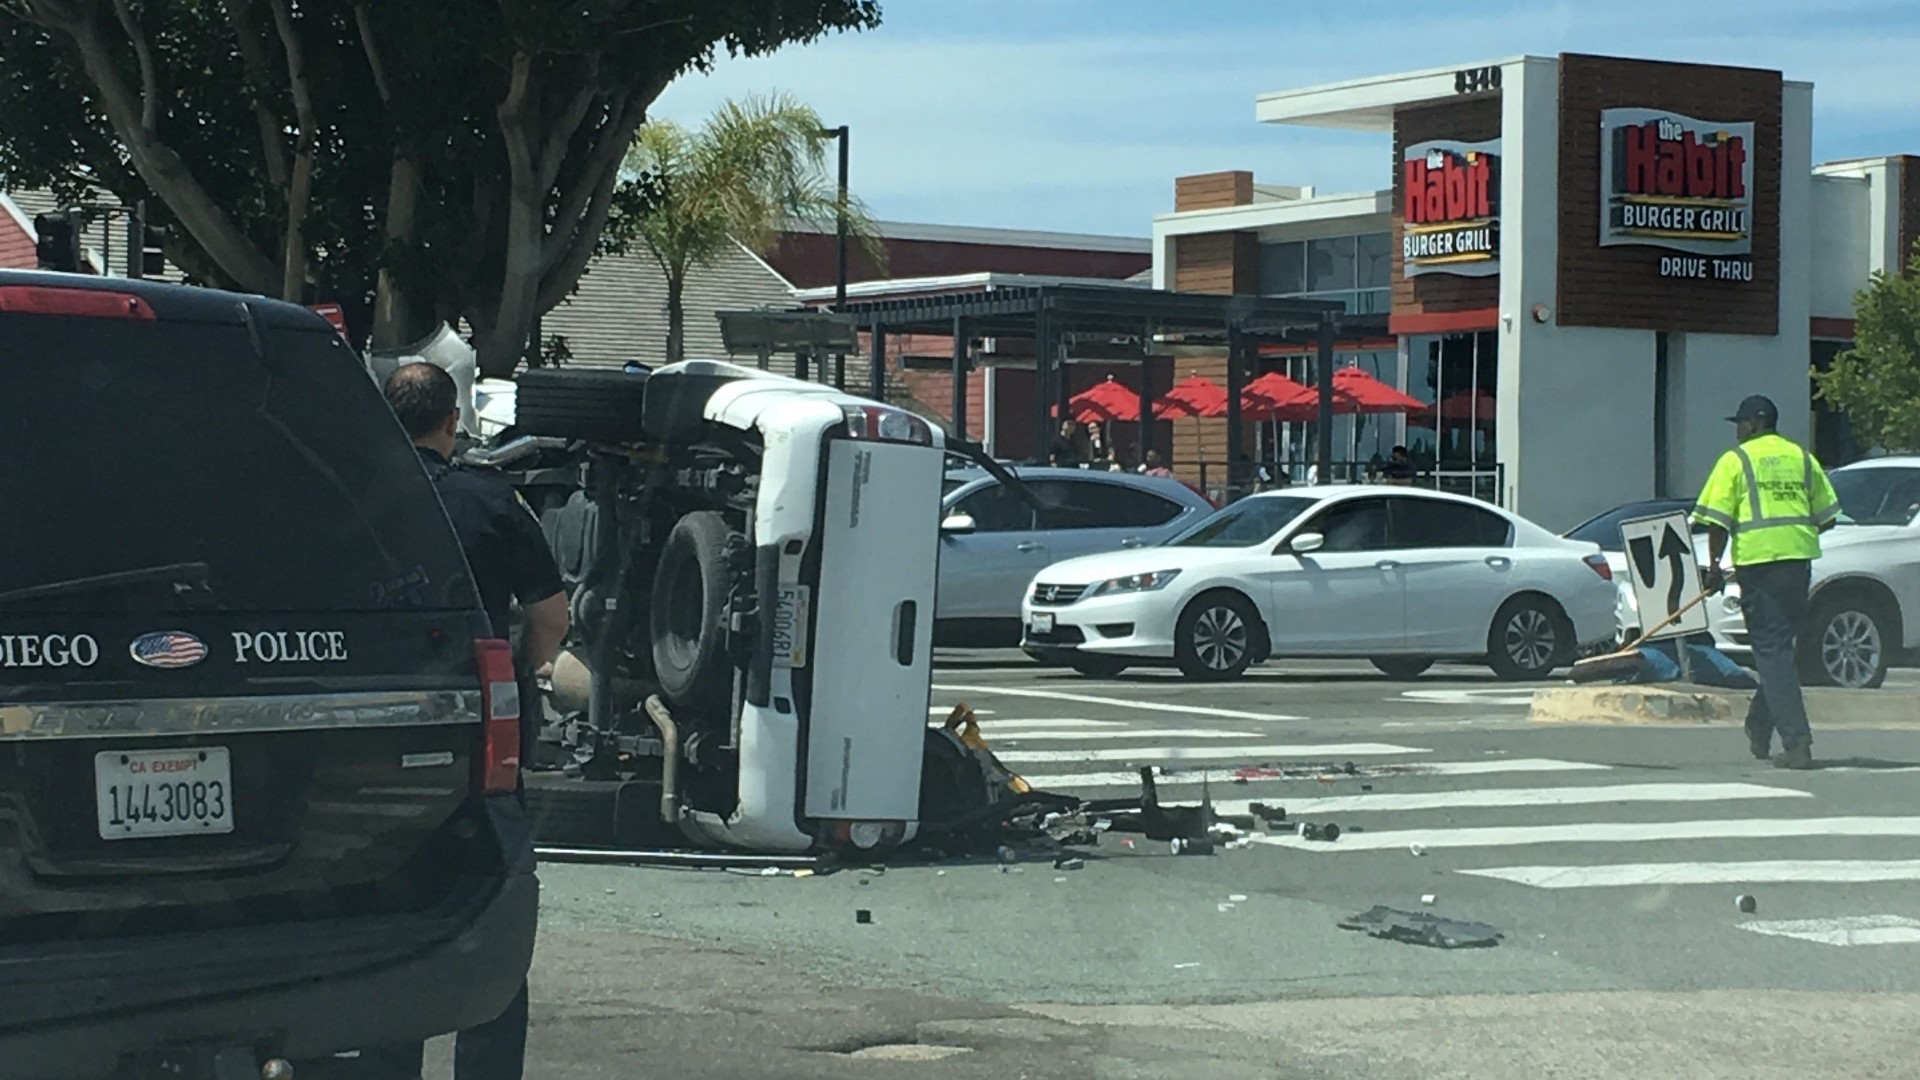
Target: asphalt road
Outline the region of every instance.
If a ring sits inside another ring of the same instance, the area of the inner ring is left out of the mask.
[[[1239,684],[1198,687],[1159,673],[1091,681],[994,653],[948,653],[936,675],[935,712],[966,701],[1000,758],[1045,789],[1123,795],[1138,765],[1158,765],[1165,797],[1282,804],[1292,819],[1341,825],[1342,838],[1325,844],[1274,829],[1212,857],[1176,856],[1159,843],[1108,836],[1078,871],[1056,871],[1050,861],[953,863],[807,877],[570,866],[545,867],[544,934],[536,964],[532,1077],[963,1076],[1823,1076],[1910,1076],[1920,1041],[1909,1018],[1920,999],[1920,805],[1920,731],[1849,729],[1815,733],[1821,770],[1787,774],[1750,759],[1738,728],[1528,727],[1525,691],[1463,667],[1396,684],[1357,664],[1267,665]],[[1375,904],[1491,925],[1502,935],[1495,947],[1445,950],[1373,939],[1335,923]],[[1902,671],[1877,694],[1913,697],[1920,723],[1920,679]]]

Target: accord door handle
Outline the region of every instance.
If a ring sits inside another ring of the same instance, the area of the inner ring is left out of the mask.
[[[1120,540],[1120,546],[1124,548],[1140,548],[1146,546],[1146,541],[1138,537],[1130,537]]]
[[[1511,561],[1509,558],[1500,556],[1490,556],[1485,559],[1486,564],[1491,567],[1497,569],[1505,569],[1511,565]]]
[[[1021,542],[1014,545],[1017,552],[1027,553],[1039,550],[1042,545],[1036,542]]]
[[[1384,559],[1376,562],[1376,568],[1384,571],[1388,571],[1397,569],[1402,565],[1398,560]]]

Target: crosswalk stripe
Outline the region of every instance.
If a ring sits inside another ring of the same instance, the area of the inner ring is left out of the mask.
[[[1011,741],[1024,740],[1081,741],[1124,739],[1197,739],[1204,740],[1227,739],[1256,739],[1264,736],[1259,732],[1237,732],[1214,729],[1145,729],[1103,730],[1098,731],[1014,728],[1010,729],[997,725],[983,725],[983,733],[990,739],[997,736]]]
[[[1149,701],[1020,688],[973,685],[934,684],[933,690],[950,693],[979,694],[1003,697],[1022,697],[1101,705],[1166,714],[1275,721],[1294,721],[1304,719],[1300,716],[1178,704],[1173,702]]]
[[[1774,861],[1645,863],[1584,866],[1518,866],[1463,870],[1459,873],[1550,889],[1633,886],[1762,883],[1854,883],[1920,880],[1920,860],[1782,860]]]
[[[1609,770],[1610,766],[1592,763],[1543,759],[1496,759],[1483,761],[1406,763],[1395,777],[1417,778],[1431,776],[1472,775],[1512,773]],[[1110,788],[1136,788],[1140,782],[1137,771],[1076,773],[1024,776],[1029,783],[1043,790],[1080,790]],[[1224,769],[1205,773],[1186,770],[1172,776],[1155,776],[1160,789],[1199,787],[1204,780],[1214,787],[1230,786],[1236,790],[1263,785],[1314,783],[1312,778],[1253,777],[1244,785],[1233,783],[1231,770]]]
[[[1478,789],[1413,793],[1381,793],[1310,798],[1271,796],[1265,801],[1281,803],[1291,816],[1474,807],[1523,807],[1602,804],[1620,802],[1697,802],[1768,798],[1812,798],[1811,794],[1801,790],[1740,783],[1696,784],[1672,783],[1577,787]],[[1239,814],[1248,813],[1249,800],[1215,801],[1217,812]]]
[[[1272,745],[1205,747],[1122,747],[1103,749],[1029,750],[995,751],[1005,764],[1138,761],[1143,764],[1215,760],[1259,760],[1277,758],[1329,758],[1429,753],[1431,750],[1379,743]]]
[[[1413,844],[1432,849],[1489,847],[1571,843],[1616,843],[1681,840],[1771,838],[1814,836],[1920,836],[1920,817],[1839,817],[1808,819],[1739,819],[1674,821],[1643,823],[1598,822],[1540,825],[1397,830],[1384,832],[1343,833],[1336,843],[1310,841],[1295,835],[1267,834],[1253,837],[1256,843],[1323,853],[1334,853],[1403,848]]]
[[[1920,920],[1894,915],[1884,914],[1801,920],[1755,920],[1739,924],[1741,929],[1767,935],[1780,936],[1836,946],[1857,946],[1920,943]]]
[[[928,710],[928,716],[945,718],[951,714],[955,706],[943,706],[931,705]],[[982,717],[995,715],[994,710],[980,709],[972,709],[973,714],[977,717]]]

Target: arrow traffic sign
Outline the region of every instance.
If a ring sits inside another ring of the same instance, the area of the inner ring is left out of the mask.
[[[1688,516],[1684,511],[1623,521],[1620,528],[1627,559],[1627,576],[1634,593],[1642,632],[1675,613],[1700,593],[1701,584]],[[1704,604],[1694,606],[1686,615],[1656,634],[1656,638],[1679,637],[1707,631],[1708,621]]]

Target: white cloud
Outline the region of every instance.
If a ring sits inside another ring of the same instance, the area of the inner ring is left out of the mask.
[[[654,114],[695,123],[723,99],[778,87],[814,104],[828,123],[852,126],[854,187],[883,217],[1144,234],[1153,215],[1169,207],[1174,176],[1220,168],[1252,168],[1262,179],[1334,190],[1360,190],[1385,181],[1384,138],[1257,125],[1251,115],[1258,92],[1402,70],[1465,64],[1523,53],[1596,52],[1773,67],[1816,84],[1816,158],[1913,148],[1855,144],[1876,134],[1916,130],[1911,116],[1920,100],[1911,72],[1920,44],[1920,27],[1868,1],[1700,0],[1680,6],[1655,0],[1515,5],[1505,10],[1450,9],[1445,15],[1355,14],[1346,2],[1279,22],[1145,33],[1136,25],[1110,30],[1090,17],[1082,35],[1041,39],[1016,38],[1015,23],[998,22],[996,35],[937,35],[915,31],[915,3],[895,1],[888,27],[749,60],[721,60],[715,75],[685,77],[663,96]],[[1169,5],[1150,5],[1176,27],[1195,21]]]

